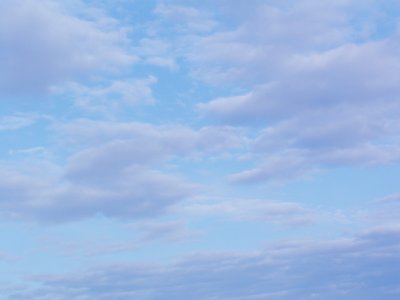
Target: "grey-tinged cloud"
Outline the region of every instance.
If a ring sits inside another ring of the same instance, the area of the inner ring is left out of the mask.
[[[340,149],[335,149],[331,151],[313,151],[298,149],[282,151],[282,153],[272,153],[266,158],[256,158],[253,163],[254,167],[235,173],[229,175],[228,179],[234,183],[254,183],[277,182],[283,183],[291,180],[313,176],[315,173],[328,168],[333,168],[345,166],[354,166],[372,168],[377,166],[398,163],[400,159],[399,151],[400,147],[395,145],[383,145],[363,144],[356,147]]]
[[[90,10],[78,1],[70,2],[68,4],[49,0],[44,1],[19,0],[15,1],[3,1],[0,5],[0,59],[1,63],[0,80],[0,85],[3,94],[32,96],[45,93],[52,85],[59,84],[66,80],[71,80],[90,75],[94,72],[115,71],[134,62],[135,57],[128,52],[129,44],[127,38],[127,30],[116,21],[104,15],[98,11]]]
[[[66,221],[85,218],[97,215],[120,219],[134,219],[158,215],[166,212],[175,204],[197,193],[200,187],[167,168],[165,164],[179,164],[178,160],[183,160],[198,156],[205,157],[242,146],[243,137],[240,130],[228,127],[207,127],[197,130],[181,126],[158,126],[141,123],[100,122],[83,120],[57,126],[71,148],[72,153],[67,159],[66,164],[54,166],[47,174],[45,169],[41,169],[39,174],[32,172],[24,175],[16,170],[10,171],[13,166],[4,171],[8,174],[0,178],[1,212],[4,218],[34,219],[40,221]],[[50,180],[48,174],[54,174]]]
[[[76,185],[82,184],[88,187],[113,190],[120,192],[126,188],[137,192],[146,191],[167,196],[169,190],[180,189],[181,183],[172,181],[156,189],[151,187],[150,183],[142,182],[141,178],[149,173],[148,168],[160,169],[164,164],[173,160],[177,161],[199,156],[204,157],[230,150],[242,146],[242,137],[239,131],[226,127],[208,127],[197,130],[183,127],[168,127],[136,123],[108,123],[83,121],[82,123],[72,124],[71,128],[79,129],[73,132],[72,138],[77,138],[78,142],[83,137],[86,142],[95,143],[71,156],[64,172],[64,179]],[[172,194],[171,199],[166,203],[173,204],[174,195],[178,200],[182,196]],[[151,178],[158,173],[152,172]],[[81,126],[86,124],[90,126]]]
[[[25,176],[9,171],[2,171],[3,175],[0,180],[0,188],[1,200],[0,207],[2,219],[15,219],[23,221],[54,222],[62,222],[81,219],[101,215],[112,218],[123,219],[137,219],[155,216],[166,212],[171,205],[188,197],[194,193],[196,186],[176,175],[164,173],[141,166],[131,166],[116,174],[107,175],[107,180],[93,179],[93,177],[67,180],[60,177],[52,180],[33,175]]]
[[[298,203],[256,199],[216,198],[195,198],[184,202],[174,208],[173,211],[194,217],[198,216],[205,217],[211,216],[224,219],[231,219],[239,221],[255,221],[287,226],[302,226],[309,225],[321,220],[322,213],[305,207]],[[324,218],[328,215],[324,213]]]
[[[380,107],[378,104],[373,106],[364,108],[346,107],[339,107],[323,109],[301,114],[291,118],[285,119],[270,126],[261,131],[255,142],[255,150],[260,152],[271,151],[284,148],[288,149],[300,149],[324,151],[351,148],[371,142],[378,144],[385,144],[385,137],[397,137],[400,124],[395,116],[392,106],[386,107]]]
[[[306,63],[297,64],[300,72],[291,74],[281,82],[277,82],[257,87],[254,91],[244,95],[217,99],[199,106],[201,110],[223,122],[246,125],[262,124],[265,128],[255,140],[252,153],[256,167],[232,176],[233,180],[254,182],[273,179],[275,173],[278,180],[282,177],[296,177],[312,170],[329,166],[352,165],[367,165],[391,163],[398,161],[399,122],[397,117],[400,111],[400,107],[397,100],[399,78],[396,73],[400,63],[393,50],[394,37],[388,40],[362,45],[353,45],[331,50],[327,53],[308,58]],[[288,176],[284,175],[287,170]]]
[[[365,107],[342,106],[331,108],[323,109],[301,114],[292,118],[287,118],[265,128],[254,141],[252,151],[255,167],[231,176],[234,181],[249,182],[275,180],[286,180],[309,174],[316,170],[325,168],[354,165],[361,166],[372,166],[396,163],[400,160],[399,151],[399,123],[396,116],[398,112],[396,105],[382,106],[378,104]]]
[[[371,9],[371,3],[362,2],[352,3],[345,1],[330,1],[323,6],[317,1],[301,0],[303,1],[275,1],[267,3],[260,1],[253,1],[250,5],[242,1],[238,1],[233,5],[226,2],[221,5],[216,5],[216,15],[220,15],[231,21],[232,27],[216,30],[207,35],[196,36],[192,35],[188,37],[189,44],[187,48],[186,57],[192,63],[193,73],[196,77],[212,84],[234,84],[245,88],[250,84],[265,84],[287,73],[287,63],[293,56],[308,54],[335,48],[355,39],[365,40],[375,32],[376,18],[371,18],[367,21],[360,20],[358,14],[362,11]],[[363,26],[371,28],[371,32],[365,33]]]
[[[129,139],[115,139],[115,134],[113,140],[81,150],[70,157],[63,176],[66,180],[75,184],[81,184],[98,187],[109,187],[119,191],[121,184],[126,182],[126,186],[133,190],[135,185],[130,182],[131,178],[141,178],[146,175],[148,168],[161,169],[168,162],[179,164],[179,161],[192,158],[205,157],[215,154],[220,155],[224,151],[241,145],[234,132],[207,128],[197,131],[193,131],[186,128],[166,129],[149,127],[145,130],[135,132],[135,130],[143,129],[142,125],[131,124],[128,129],[134,129],[128,133]],[[148,188],[150,193],[159,193],[166,196],[166,191],[153,188],[144,182],[143,192]],[[173,181],[165,184],[165,190],[177,188],[181,186]],[[117,134],[125,134],[123,125],[121,131],[117,130]],[[108,129],[113,130],[112,126]]]
[[[395,226],[370,230],[351,238],[326,241],[303,240],[274,243],[261,252],[242,254],[216,253],[191,255],[173,264],[154,264],[150,265],[124,264],[100,267],[71,274],[39,276],[34,279],[40,287],[14,292],[10,299],[45,299],[55,297],[59,299],[124,299],[135,297],[154,300],[169,299],[219,299],[224,300],[243,299],[280,299],[284,300],[303,299],[322,299],[326,300],[349,299],[366,299],[371,300],[384,299],[397,300],[400,292],[398,287],[400,283],[397,274],[397,267],[400,262],[399,249],[400,228]]]
[[[257,166],[235,173],[229,175],[228,180],[234,183],[251,183],[274,182],[283,182],[306,176],[316,170],[315,161],[314,159],[301,151],[290,151],[286,152],[280,153],[274,155],[270,155],[267,159],[262,159],[253,163]]]
[[[235,30],[218,31],[199,37],[192,37],[193,51],[189,56],[194,68],[198,65],[197,74],[208,82],[227,86],[234,84],[241,88],[228,94],[197,105],[200,114],[219,123],[252,127],[265,127],[256,138],[248,156],[252,159],[254,166],[228,177],[236,182],[259,182],[288,180],[309,174],[316,170],[330,166],[386,164],[398,161],[399,122],[398,117],[400,110],[398,99],[400,78],[398,72],[400,61],[397,54],[398,36],[393,16],[388,13],[390,7],[396,11],[399,7],[392,3],[387,6],[378,7],[372,2],[330,2],[328,11],[315,1],[286,1],[266,3],[255,2],[236,14],[230,11],[237,25]],[[384,31],[377,16],[366,21],[359,12],[378,10],[390,24]]]
[[[177,242],[187,240],[197,236],[201,233],[197,231],[193,231],[188,229],[187,225],[181,221],[154,222],[147,222],[143,222],[134,226],[142,233],[139,239],[140,242],[145,243],[155,241],[173,242]]]
[[[288,59],[280,66],[284,74],[277,74],[270,80],[256,87],[250,92],[245,94],[218,98],[199,105],[200,112],[228,123],[252,123],[256,121],[266,124],[282,119],[300,115],[308,112],[340,107],[344,110],[354,108],[366,109],[369,105],[380,104],[384,107],[393,106],[397,109],[396,101],[400,77],[396,74],[400,64],[396,51],[397,39],[395,35],[391,38],[383,41],[363,44],[349,44],[327,51],[310,54],[300,54]]]

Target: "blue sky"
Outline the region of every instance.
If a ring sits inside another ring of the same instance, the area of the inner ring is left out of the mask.
[[[400,107],[399,4],[395,1],[355,0],[318,1],[314,0],[206,0],[202,1],[186,0],[102,0],[8,0],[0,2],[0,299],[100,299],[200,299],[236,300],[253,299],[350,299],[354,300],[399,299],[400,227]]]

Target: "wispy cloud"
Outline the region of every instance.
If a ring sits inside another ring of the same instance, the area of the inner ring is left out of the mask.
[[[388,228],[371,230],[352,238],[328,241],[294,241],[278,243],[256,253],[247,254],[231,253],[192,255],[173,265],[117,265],[100,267],[75,274],[41,276],[35,280],[43,286],[33,291],[23,291],[14,293],[14,297],[37,299],[45,297],[59,296],[61,300],[73,297],[103,299],[139,296],[143,299],[181,299],[182,297],[194,299],[216,298],[221,299],[292,299],[296,298],[313,299],[369,298],[374,299],[384,295],[386,299],[396,299],[399,295],[396,267],[400,259],[398,253],[399,227]],[[60,289],[65,292],[60,296]]]

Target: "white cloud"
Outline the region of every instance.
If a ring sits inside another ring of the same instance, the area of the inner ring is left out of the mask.
[[[400,111],[398,98],[400,78],[397,71],[400,62],[394,50],[397,46],[397,34],[380,41],[374,41],[361,44],[349,44],[318,53],[310,54],[300,54],[290,57],[281,66],[282,73],[277,73],[273,81],[254,87],[252,91],[238,95],[218,98],[198,105],[200,112],[204,115],[226,124],[239,124],[243,126],[264,126],[264,129],[255,141],[252,153],[256,167],[230,177],[238,181],[262,181],[281,177],[282,171],[288,173],[287,178],[305,174],[317,168],[331,166],[361,164],[382,164],[398,162],[399,133],[400,124],[397,117]]]
[[[368,144],[362,144],[355,147],[343,148],[339,148],[327,151],[318,149],[311,150],[303,149],[295,149],[283,150],[271,153],[267,156],[268,152],[264,152],[253,157],[253,161],[254,167],[240,172],[229,175],[228,179],[235,183],[243,183],[286,182],[293,179],[304,178],[311,176],[317,172],[328,168],[332,168],[344,166],[356,166],[373,167],[397,163],[400,159],[399,150],[399,146],[387,146]]]
[[[81,119],[63,123],[56,123],[53,128],[56,133],[59,134],[59,139],[70,144],[90,146],[95,147],[87,149],[96,153],[100,153],[106,148],[113,148],[118,147],[137,162],[144,158],[135,159],[135,153],[142,153],[147,157],[159,157],[164,158],[173,155],[179,155],[183,157],[197,153],[217,153],[221,151],[239,148],[245,145],[247,140],[244,136],[243,131],[239,128],[228,126],[215,126],[203,127],[196,130],[186,126],[170,124],[171,125],[155,125],[147,123],[131,122],[94,121],[86,119]],[[92,152],[89,156],[96,157]]]
[[[153,94],[152,85],[156,83],[158,79],[153,76],[146,78],[139,79],[135,78],[121,79],[101,83],[96,85],[85,85],[74,82],[70,82],[58,87],[52,87],[51,92],[55,95],[60,95],[64,97],[71,98],[75,106],[90,112],[98,112],[107,116],[111,116],[125,108],[135,107],[139,105],[148,105],[156,103]]]
[[[36,176],[25,176],[9,171],[2,171],[2,176],[0,182],[0,191],[2,198],[0,205],[2,219],[15,219],[23,221],[34,220],[40,222],[61,222],[75,220],[100,215],[113,218],[126,219],[150,217],[164,213],[172,204],[193,194],[195,186],[175,175],[166,174],[143,167],[131,166],[116,174],[108,174],[107,180],[99,182],[93,180],[94,174],[89,174],[84,178],[75,178],[69,175],[69,181],[62,178],[47,179]],[[106,174],[101,174],[96,177],[106,176]]]
[[[119,25],[117,21],[100,14],[89,13],[89,9],[79,3],[80,5],[65,7],[60,2],[46,1],[16,0],[18,1],[3,1],[0,6],[0,41],[1,45],[0,56],[2,62],[0,74],[0,86],[5,94],[29,95],[47,92],[52,85],[58,84],[64,80],[70,80],[90,75],[95,71],[114,71],[135,61],[135,57],[129,53],[126,35],[126,29]]]
[[[260,1],[252,1],[251,5],[242,1],[238,1],[233,5],[226,3],[214,5],[217,12],[221,12],[223,16],[237,26],[233,29],[226,29],[215,31],[208,35],[188,37],[188,50],[187,57],[192,64],[195,76],[209,83],[220,84],[231,84],[243,86],[250,84],[263,84],[286,72],[284,67],[287,61],[294,55],[311,53],[336,47],[346,43],[353,39],[359,32],[353,25],[352,14],[358,7],[347,1],[328,1],[322,6],[319,2],[304,0],[300,1],[275,1],[267,3]]]
[[[4,169],[5,175],[0,181],[0,191],[2,195],[1,212],[4,218],[19,218],[23,220],[34,219],[40,221],[60,222],[89,217],[99,214],[110,218],[127,219],[154,216],[165,212],[175,204],[197,193],[199,187],[176,174],[163,170],[166,163],[173,159],[177,160],[188,159],[193,156],[206,157],[211,154],[224,152],[242,146],[243,137],[240,130],[228,127],[207,127],[196,130],[181,126],[159,126],[141,123],[103,122],[97,121],[79,120],[75,122],[60,124],[54,127],[61,134],[60,139],[69,146],[74,145],[65,165],[51,166],[46,175],[46,168],[33,169],[25,175],[17,170],[15,165]]]
[[[380,104],[383,108],[392,107],[399,109],[396,103],[398,88],[400,79],[396,71],[400,65],[400,61],[393,49],[396,43],[394,38],[380,42],[373,42],[361,45],[347,45],[322,53],[306,55],[298,55],[292,58],[288,58],[280,67],[284,73],[275,75],[272,79],[254,88],[252,92],[240,95],[218,98],[198,106],[203,113],[231,123],[240,122],[254,123],[254,121],[265,123],[278,119],[301,115],[307,112],[340,107],[342,111],[355,108],[366,109],[369,105]]]
[[[216,26],[216,22],[210,19],[209,15],[205,12],[195,8],[187,6],[168,4],[158,4],[154,11],[154,13],[163,18],[167,20],[176,24],[178,30],[193,32],[208,32]]]
[[[154,56],[156,57],[151,57],[146,60],[147,63],[153,65],[161,67],[165,67],[171,70],[176,70],[178,67],[176,62],[173,58]]]
[[[307,153],[303,153],[302,151],[289,151],[269,156],[260,162],[256,160],[256,167],[229,175],[228,178],[232,183],[255,183],[272,181],[273,182],[283,182],[305,176],[314,171],[316,167],[312,157],[308,157]]]
[[[29,114],[13,114],[15,115],[11,115],[0,117],[0,131],[5,130],[14,130],[27,127],[35,123],[39,117],[40,116]]]

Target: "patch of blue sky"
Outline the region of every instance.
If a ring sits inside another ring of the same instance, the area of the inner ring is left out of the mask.
[[[353,40],[348,42],[363,43],[373,40],[378,41],[387,38],[396,33],[400,15],[400,7],[397,1],[371,1],[371,5],[363,7],[356,7],[356,13],[351,16],[351,25],[355,28],[355,33],[352,37]]]
[[[372,166],[356,167],[344,167],[321,171],[306,180],[298,180],[287,183],[283,190],[284,199],[289,198],[313,206],[317,206],[328,209],[355,209],[358,207],[365,207],[371,204],[376,200],[398,192],[398,183],[397,179],[400,175],[399,164],[392,164],[390,165]]]

